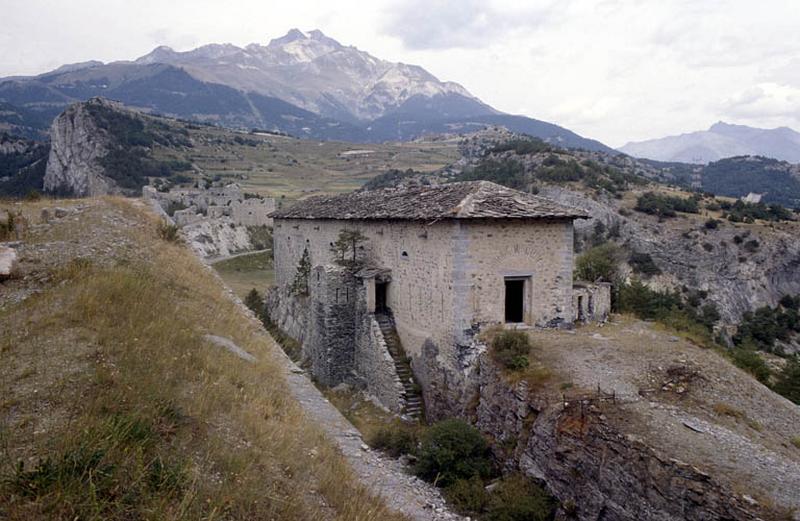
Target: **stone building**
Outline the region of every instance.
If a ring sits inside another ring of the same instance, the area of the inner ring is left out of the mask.
[[[575,302],[587,303],[592,293],[592,310],[604,307],[598,288],[582,288],[586,299],[573,297],[573,220],[589,217],[582,211],[482,180],[433,186],[356,192],[335,196],[312,197],[289,208],[274,212],[274,259],[276,284],[267,301],[272,319],[303,344],[304,355],[311,361],[314,375],[330,386],[344,381],[364,384],[375,396],[391,394],[397,382],[391,371],[378,382],[368,381],[380,377],[390,363],[381,352],[381,317],[390,316],[394,330],[411,362],[413,373],[424,391],[426,401],[446,404],[453,401],[453,388],[467,389],[474,360],[484,348],[476,335],[483,327],[500,323],[512,327],[568,327],[576,320]],[[359,244],[357,268],[337,266],[331,248],[343,230],[358,231],[367,239]],[[306,296],[291,293],[305,251],[312,267]],[[399,396],[380,399],[391,409],[403,408],[403,392]],[[588,308],[582,310],[581,320],[591,320]]]

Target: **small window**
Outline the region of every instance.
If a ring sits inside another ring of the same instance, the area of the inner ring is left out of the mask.
[[[402,251],[401,256],[402,258],[407,259],[409,258],[407,251]]]

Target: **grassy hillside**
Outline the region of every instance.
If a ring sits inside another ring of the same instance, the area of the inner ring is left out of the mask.
[[[262,329],[228,298],[220,281],[183,246],[159,239],[156,224],[134,201],[118,199],[23,203],[15,206],[33,225],[19,250],[22,259],[20,277],[3,283],[0,293],[0,460],[0,518],[16,520],[47,519],[398,519],[354,482],[349,467],[291,397],[277,358],[278,349]],[[258,359],[251,364],[203,340],[205,333],[228,337]],[[55,203],[69,210],[68,216],[46,223],[40,220],[41,208]]]

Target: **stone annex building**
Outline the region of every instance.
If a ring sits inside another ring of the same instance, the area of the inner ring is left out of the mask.
[[[502,323],[510,327],[569,327],[577,320],[604,320],[610,308],[610,291],[607,284],[584,283],[573,286],[573,220],[588,217],[583,211],[485,181],[478,181],[313,197],[270,215],[274,218],[274,261],[276,284],[268,299],[268,310],[273,321],[301,343],[315,377],[328,386],[345,382],[365,388],[391,410],[417,415],[421,407],[418,391],[421,387],[429,411],[460,409],[468,398],[471,373],[485,347],[477,336],[482,328]],[[358,267],[338,266],[331,248],[343,230],[359,231],[368,239],[358,244]],[[305,251],[311,267],[305,293],[291,290]]]

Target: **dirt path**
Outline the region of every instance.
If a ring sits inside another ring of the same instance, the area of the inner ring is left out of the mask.
[[[408,468],[399,461],[385,456],[369,448],[364,442],[359,432],[323,395],[313,384],[305,371],[298,367],[281,349],[276,348],[276,358],[284,365],[287,382],[295,399],[300,403],[305,412],[333,441],[350,464],[358,479],[375,494],[381,497],[389,508],[404,514],[414,521],[462,520],[466,518],[449,511],[438,489],[408,473]],[[227,285],[228,294],[255,322],[259,321]],[[206,266],[220,281],[224,282],[205,259]],[[264,329],[263,334],[269,336]]]
[[[238,253],[225,256],[210,257],[205,259],[205,262],[209,264],[213,264],[224,261],[243,256],[256,254],[271,251],[270,247],[265,249],[255,250],[250,250]]]

